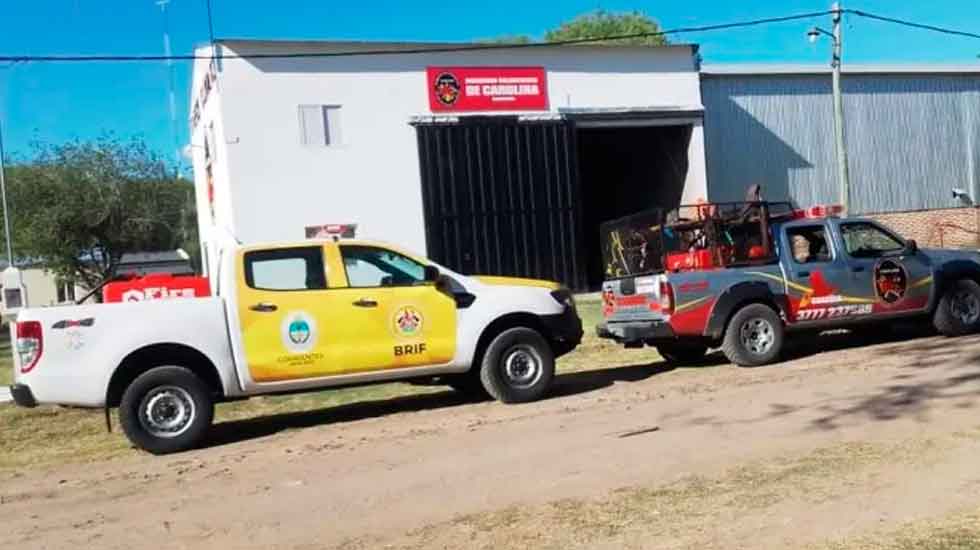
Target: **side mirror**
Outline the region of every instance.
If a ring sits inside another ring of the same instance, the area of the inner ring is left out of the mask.
[[[917,242],[913,239],[908,239],[906,242],[904,251],[903,252],[904,255],[913,255],[917,253],[918,249]]]
[[[434,283],[438,282],[441,274],[437,267],[430,265],[426,265],[424,268],[424,282]]]

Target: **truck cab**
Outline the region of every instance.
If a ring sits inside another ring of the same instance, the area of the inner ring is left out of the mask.
[[[656,346],[665,359],[681,362],[698,360],[710,348],[720,347],[731,362],[749,367],[777,361],[788,335],[919,316],[928,319],[942,335],[955,336],[980,330],[980,254],[971,251],[925,250],[874,220],[863,218],[841,218],[839,206],[796,209],[787,203],[746,202],[683,206],[673,215],[652,211],[611,223],[605,230],[613,276],[603,284],[604,320],[597,328],[598,336],[615,340],[629,347]]]

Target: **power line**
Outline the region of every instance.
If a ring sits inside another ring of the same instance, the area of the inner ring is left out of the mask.
[[[953,35],[980,39],[980,34],[971,32],[963,31],[909,21],[875,14],[855,9],[849,9],[844,11],[851,14],[867,18],[914,28],[936,32],[949,35]]]
[[[553,42],[540,42],[517,44],[470,44],[455,46],[427,47],[393,50],[378,49],[372,50],[333,52],[296,52],[285,53],[222,54],[221,59],[267,59],[352,57],[386,55],[401,55],[513,49],[541,48],[621,40],[724,30],[764,25],[819,17],[829,15],[831,10],[702,26],[680,27],[662,31],[566,40]],[[216,55],[179,54],[181,55],[64,55],[0,56],[0,62],[135,62],[212,60]]]

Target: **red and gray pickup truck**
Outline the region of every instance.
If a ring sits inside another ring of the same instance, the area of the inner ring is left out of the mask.
[[[708,349],[720,347],[731,362],[746,367],[776,362],[788,336],[799,332],[831,329],[917,317],[932,323],[939,332],[950,337],[970,333],[980,329],[980,254],[971,251],[919,249],[914,240],[905,239],[872,219],[839,217],[840,207],[818,206],[803,210],[784,202],[706,203],[681,207],[672,211],[652,210],[603,224],[602,232],[607,279],[602,288],[604,320],[597,327],[597,334],[631,347],[654,346],[668,361],[687,362],[699,360]]]

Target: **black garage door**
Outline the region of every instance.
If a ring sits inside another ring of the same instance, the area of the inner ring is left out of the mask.
[[[464,274],[493,274],[541,278],[560,281],[574,289],[584,289],[587,285],[582,256],[582,241],[575,159],[574,131],[566,121],[524,122],[510,117],[466,118],[462,122],[417,124],[428,254],[435,260]]]

